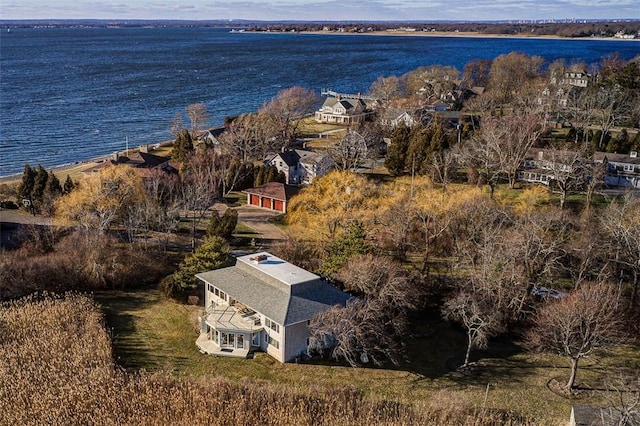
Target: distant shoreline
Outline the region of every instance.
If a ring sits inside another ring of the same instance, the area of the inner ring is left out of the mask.
[[[614,37],[562,37],[555,35],[518,34],[494,34],[475,32],[428,31],[412,31],[388,30],[386,31],[352,32],[326,31],[300,31],[292,34],[323,35],[354,35],[390,36],[395,37],[399,36],[420,37],[445,37],[468,38],[487,38],[510,39],[537,39],[546,40],[607,41],[636,42],[640,41],[640,38],[630,39],[626,39]],[[286,32],[266,31],[244,31],[248,33],[282,34]]]

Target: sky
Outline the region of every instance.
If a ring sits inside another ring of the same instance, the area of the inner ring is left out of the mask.
[[[453,20],[468,21],[493,20],[596,19],[640,19],[640,0],[357,0],[304,0],[300,1],[282,0],[224,1],[196,0],[0,0],[0,19],[123,19],[233,20],[238,19],[271,21],[284,20],[315,21],[319,20],[338,21],[358,20],[373,21],[419,21]]]

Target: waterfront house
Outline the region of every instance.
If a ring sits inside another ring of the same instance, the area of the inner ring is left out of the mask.
[[[200,352],[221,356],[246,357],[254,351],[263,351],[281,362],[289,362],[307,354],[309,340],[309,324],[313,317],[335,305],[345,305],[349,295],[333,287],[318,276],[266,252],[237,257],[235,265],[195,275],[204,283],[205,310],[200,319],[200,334],[196,342]]]
[[[351,125],[361,123],[365,121],[370,112],[367,111],[367,106],[363,99],[359,97],[344,97],[338,94],[337,96],[328,96],[319,110],[315,112],[315,121],[319,123],[324,123],[342,125]]]

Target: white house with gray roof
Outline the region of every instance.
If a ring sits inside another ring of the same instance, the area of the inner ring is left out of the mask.
[[[200,335],[196,342],[201,352],[221,356],[247,357],[250,352],[262,350],[281,362],[291,361],[307,352],[310,320],[316,315],[337,304],[344,305],[350,296],[333,287],[318,276],[266,252],[237,257],[235,265],[195,275],[204,283],[205,312],[200,318]]]

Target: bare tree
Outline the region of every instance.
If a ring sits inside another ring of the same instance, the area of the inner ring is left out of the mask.
[[[222,169],[219,164],[220,156],[211,149],[205,149],[192,155],[187,163],[187,167],[181,175],[180,191],[183,207],[192,217],[192,248],[195,249],[196,228],[198,221],[202,219],[215,200],[220,199],[224,177],[221,171]]]
[[[186,111],[191,124],[190,129],[191,135],[193,139],[197,138],[199,133],[203,127],[207,125],[210,119],[210,115],[204,103],[195,103],[187,106]]]
[[[605,395],[608,407],[603,409],[603,416],[611,425],[620,426],[632,426],[640,424],[640,374],[636,371],[634,375],[628,374],[621,374],[614,379],[612,378],[605,379],[605,388],[608,389]]]
[[[268,153],[277,149],[275,143],[277,132],[271,121],[264,112],[241,115],[230,122],[225,131],[219,138],[223,152],[240,159],[243,163],[251,161],[263,160]]]
[[[177,112],[172,118],[170,124],[170,128],[169,133],[173,135],[173,136],[177,138],[182,132],[185,128],[183,117],[183,113],[181,112]]]
[[[636,304],[638,295],[638,288],[640,284],[640,198],[627,195],[621,203],[611,203],[603,216],[603,227],[609,238],[607,239],[612,248],[613,262],[621,269],[627,270],[631,276],[632,289],[631,298],[631,302],[632,306]]]
[[[497,171],[506,175],[510,188],[514,188],[518,172],[529,150],[540,136],[541,130],[541,118],[531,111],[523,114],[515,113],[498,118],[487,118],[482,124],[479,140],[474,141],[482,146],[476,146],[474,150],[479,160],[486,164],[485,169],[490,168],[491,163]]]
[[[377,78],[377,80],[373,82],[368,92],[370,96],[379,100],[384,105],[388,104],[391,100],[400,95],[401,91],[400,84],[400,80],[397,76],[383,77],[382,76]]]
[[[313,112],[318,103],[318,97],[314,91],[299,86],[295,86],[281,91],[260,109],[259,113],[264,114],[271,122],[277,132],[276,133],[282,148],[288,147],[298,136],[298,128],[302,119]]]
[[[558,354],[568,359],[571,367],[570,375],[564,389],[569,393],[573,393],[576,381],[579,361],[583,358],[619,342],[622,338],[623,322],[623,314],[620,304],[620,297],[614,286],[608,283],[584,283],[567,297],[556,300],[549,300],[537,313],[534,326],[527,335],[528,343],[533,347]]]
[[[493,304],[478,293],[463,291],[450,298],[443,307],[443,314],[445,318],[458,322],[464,327],[467,335],[467,346],[463,363],[461,367],[466,367],[469,363],[472,348],[485,349],[488,344],[488,339],[498,333],[501,329],[501,324],[500,311],[494,308]]]
[[[543,171],[550,177],[549,187],[551,191],[559,193],[560,197],[560,208],[564,208],[568,194],[572,191],[580,190],[584,187],[589,178],[589,169],[588,165],[591,161],[586,154],[584,149],[574,151],[563,148],[556,149],[552,148],[543,152],[543,159],[539,158]]]
[[[400,264],[379,256],[367,255],[357,255],[349,259],[337,274],[347,287],[359,293],[361,297],[349,300],[345,307],[337,306],[320,314],[312,320],[310,327],[310,340],[309,347],[311,352],[329,351],[334,358],[343,359],[354,367],[371,362],[377,365],[384,365],[387,361],[398,365],[404,358],[403,345],[398,337],[406,332],[406,313],[420,304],[420,293]]]
[[[352,130],[348,132],[337,144],[332,146],[327,149],[327,154],[338,170],[345,170],[352,171],[363,165],[367,160],[371,158],[372,154],[369,141],[361,133]]]

